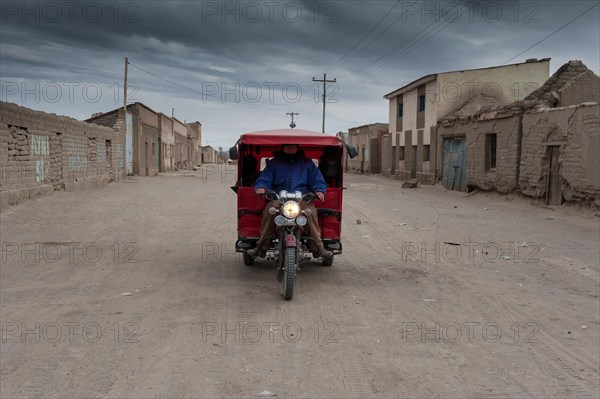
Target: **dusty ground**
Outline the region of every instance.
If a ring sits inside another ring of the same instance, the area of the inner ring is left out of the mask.
[[[284,302],[275,272],[266,261],[249,268],[231,251],[235,240],[235,195],[229,190],[231,175],[200,172],[170,174],[78,193],[62,193],[11,208],[2,213],[1,322],[1,397],[118,397],[137,398],[160,397],[254,397],[271,393],[281,397],[361,398],[374,397],[474,397],[597,398],[599,394],[599,218],[569,210],[535,207],[522,200],[481,194],[470,197],[438,187],[401,190],[398,182],[379,177],[347,176],[343,233],[345,251],[330,269],[314,262],[304,265],[298,277],[295,298]]]

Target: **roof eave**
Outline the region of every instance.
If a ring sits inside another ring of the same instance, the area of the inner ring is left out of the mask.
[[[383,96],[388,100],[406,92],[410,91],[424,84],[428,83],[437,79],[437,73],[435,74],[430,74],[420,78],[404,86],[389,93]]]

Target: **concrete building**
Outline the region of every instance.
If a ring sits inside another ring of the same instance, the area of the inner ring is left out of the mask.
[[[382,137],[388,133],[389,125],[386,123],[373,123],[375,124],[364,125],[349,129],[347,143],[351,145],[357,150],[358,156],[353,159],[349,159],[346,154],[347,159],[345,163],[346,171],[361,173],[381,173],[382,147],[381,149]]]
[[[389,152],[388,156],[383,156],[383,173],[403,179],[416,179],[421,182],[433,184],[436,180],[436,164],[438,140],[436,129],[438,122],[442,117],[462,108],[475,98],[484,105],[505,105],[524,98],[528,94],[542,85],[549,76],[549,57],[540,60],[532,59],[522,63],[485,68],[437,73],[424,76],[389,93],[383,97],[389,101],[389,136],[381,139],[387,145],[383,152]],[[463,148],[464,143],[458,143],[459,150]]]
[[[439,126],[440,144],[437,149],[440,153],[437,168],[442,171],[442,182],[447,188],[464,191],[473,188],[503,192],[519,191],[527,195],[544,199],[547,204],[558,205],[565,201],[591,200],[597,202],[600,183],[600,163],[598,155],[600,128],[600,78],[579,61],[570,61],[557,70],[542,86],[523,99],[501,107],[484,106],[469,116],[469,111],[479,107],[476,99],[457,111],[441,119]],[[457,141],[467,144],[461,149],[452,142]]]
[[[159,161],[159,155],[160,133],[159,114],[147,106],[139,102],[127,106],[127,116],[122,112],[122,108],[100,114],[86,120],[87,122],[110,127],[112,128],[116,123],[123,123],[126,127],[126,155],[127,169],[129,174],[135,174],[141,176],[153,176],[158,174],[160,168]]]

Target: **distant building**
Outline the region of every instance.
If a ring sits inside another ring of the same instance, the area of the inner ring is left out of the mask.
[[[213,148],[212,146],[208,145],[206,146],[201,146],[201,162],[202,164],[211,163],[218,163],[219,159],[218,158],[218,151]]]
[[[387,134],[389,126],[387,123],[375,123],[348,129],[348,135],[347,142],[357,150],[358,156],[353,159],[346,160],[346,171],[362,173],[381,173],[382,150],[381,145],[383,136]]]
[[[153,176],[158,174],[160,168],[158,155],[160,134],[159,113],[153,110],[149,107],[139,102],[127,106],[127,115],[125,116],[126,136],[126,162],[128,174],[134,174],[142,176]],[[93,117],[86,120],[88,122],[113,128],[118,122],[123,123],[124,114],[121,107],[119,108]]]
[[[387,143],[384,152],[389,152],[389,156],[384,155],[383,173],[403,179],[414,179],[433,184],[436,179],[435,161],[437,156],[436,151],[439,135],[435,132],[439,119],[457,110],[474,98],[478,98],[484,105],[505,105],[523,98],[532,91],[540,87],[549,76],[549,58],[533,59],[523,63],[476,69],[437,73],[424,76],[389,93],[383,97],[389,101],[389,137],[382,140]],[[458,147],[462,148],[464,144],[458,143]]]
[[[174,155],[175,151],[174,123],[172,119],[163,113],[159,113],[160,129],[161,135],[161,145],[160,168],[160,172],[173,171],[175,167]]]
[[[188,131],[188,136],[191,141],[191,146],[190,165],[192,166],[197,165],[201,163],[201,144],[202,126],[200,122],[196,121],[197,122],[187,123]]]
[[[97,113],[85,122],[111,127],[119,123],[126,125],[126,149],[128,173],[144,176],[153,176],[160,172],[176,170],[192,167],[196,159],[200,159],[201,123],[197,122],[186,124],[175,118],[153,110],[140,102],[136,102],[127,106],[126,122],[123,122],[124,114],[122,107],[105,113]]]

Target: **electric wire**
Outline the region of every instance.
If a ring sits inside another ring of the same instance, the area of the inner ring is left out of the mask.
[[[393,11],[400,2],[402,0],[398,0],[390,10],[371,28],[358,42],[332,65],[326,69],[324,73],[326,73],[333,68],[342,60],[355,49],[361,43],[368,37],[368,35],[372,33],[377,26],[379,26],[384,19]]]

